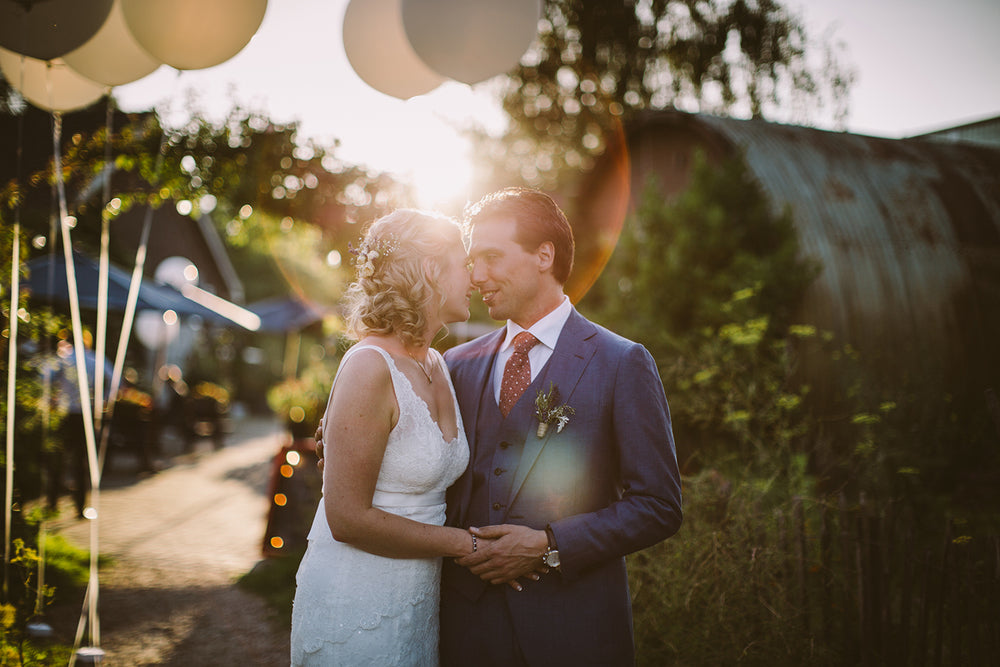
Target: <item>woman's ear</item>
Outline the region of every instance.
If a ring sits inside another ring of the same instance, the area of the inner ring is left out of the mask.
[[[437,264],[431,257],[425,257],[422,262],[422,267],[425,278],[432,285],[436,285],[439,273]]]

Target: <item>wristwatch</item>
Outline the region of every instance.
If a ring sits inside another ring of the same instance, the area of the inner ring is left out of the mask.
[[[542,555],[543,564],[548,567],[559,570],[560,566],[560,557],[555,540],[554,534],[550,526],[546,526],[545,530],[548,542],[546,550]]]

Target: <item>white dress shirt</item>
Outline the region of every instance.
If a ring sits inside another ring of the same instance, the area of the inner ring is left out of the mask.
[[[499,399],[504,367],[513,353],[512,343],[515,336],[522,331],[529,331],[539,342],[528,353],[531,370],[531,380],[533,381],[552,355],[562,329],[571,314],[572,306],[568,296],[564,295],[562,302],[554,309],[526,330],[508,319],[506,336],[500,348],[493,378],[495,400],[499,403]]]

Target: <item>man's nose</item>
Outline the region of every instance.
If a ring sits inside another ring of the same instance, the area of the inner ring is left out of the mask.
[[[471,264],[470,277],[472,284],[477,287],[485,281],[486,277],[486,273],[481,262],[473,261]]]

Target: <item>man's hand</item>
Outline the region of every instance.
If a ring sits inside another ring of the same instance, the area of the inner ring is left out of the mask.
[[[517,579],[525,577],[537,579],[537,574],[549,571],[540,560],[548,545],[546,533],[523,526],[506,524],[504,525],[469,529],[474,535],[485,539],[477,551],[457,560],[457,564],[468,568],[472,573],[491,584],[516,583]]]
[[[324,460],[323,456],[324,452],[322,436],[323,428],[322,420],[316,430],[314,437],[316,444],[316,454],[318,458],[317,465],[318,469],[322,474],[324,467]]]

